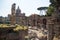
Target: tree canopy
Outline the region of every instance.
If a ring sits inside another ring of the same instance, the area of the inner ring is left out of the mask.
[[[46,16],[47,14],[47,16],[51,16],[54,11],[54,7],[53,6],[49,6],[47,12]]]
[[[54,13],[54,10],[56,6],[56,0],[50,0],[50,4],[51,3],[48,8],[47,13],[46,15],[49,16],[53,15],[51,14]]]
[[[50,0],[51,4],[51,5],[56,7],[60,5],[60,0]]]
[[[60,0],[50,0],[51,5],[50,3],[49,7],[40,7],[36,9],[39,10],[46,10],[47,8],[47,13],[46,14],[47,16],[51,16],[52,14],[53,12],[54,14],[54,10],[60,10],[59,7],[60,9]]]
[[[37,10],[45,10],[49,8],[47,7],[41,7],[37,8]]]

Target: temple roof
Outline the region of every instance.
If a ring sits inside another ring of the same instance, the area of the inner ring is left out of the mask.
[[[21,12],[20,7],[19,9],[19,5],[18,8],[16,10],[17,12]]]

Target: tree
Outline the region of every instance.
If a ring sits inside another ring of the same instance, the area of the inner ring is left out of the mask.
[[[54,7],[53,6],[49,6],[47,12],[46,16],[51,16],[52,14],[53,12],[54,14]]]
[[[37,8],[37,10],[45,10],[49,8],[47,7],[41,7]]]
[[[48,8],[46,16],[51,16],[52,14],[53,12],[54,14],[54,10],[56,7],[56,0],[50,0],[50,4],[51,3]]]
[[[40,7],[36,9],[40,11],[41,14],[41,11],[43,15],[43,10],[46,14],[46,12],[48,8],[49,7]]]
[[[52,6],[59,7],[60,5],[60,0],[50,0]]]

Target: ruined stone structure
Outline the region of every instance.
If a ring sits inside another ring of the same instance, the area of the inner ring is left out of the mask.
[[[12,6],[11,11],[11,15],[12,13],[11,17],[10,21],[11,19],[11,24],[15,24],[16,22],[15,23],[16,19],[15,21],[15,15],[16,11],[15,13],[16,8],[15,10],[16,5],[15,2]]]
[[[58,16],[56,12],[55,14],[54,14],[49,18],[48,18],[47,22],[47,26],[46,24],[48,31],[48,40],[53,40],[54,38],[55,37],[59,39],[60,39],[60,31],[59,33],[60,29],[60,21],[59,17],[60,19],[59,14]]]
[[[27,38],[25,38],[28,34],[28,30],[26,29],[27,30],[22,30],[16,31],[12,30],[16,27],[9,27],[5,28],[0,28],[0,40],[27,40]]]
[[[1,21],[3,21],[3,17],[1,15],[0,18],[0,23],[4,23]]]
[[[60,31],[59,33],[60,29],[60,5],[58,9],[55,9],[55,12],[51,15],[53,16],[42,16],[35,14],[34,14],[30,16],[29,17],[25,16],[25,13],[21,13],[21,9],[20,11],[19,6],[16,10],[15,7],[16,7],[15,4],[16,6],[15,2],[12,6],[11,10],[10,21],[10,22],[12,25],[16,24],[28,26],[35,26],[39,28],[43,27],[43,28],[48,30],[48,33],[47,40],[53,40],[54,38],[55,37],[59,39],[60,39]],[[22,33],[18,34],[21,36]],[[24,32],[23,30],[22,32]],[[24,40],[23,38],[22,40]],[[0,17],[0,19],[1,19],[1,18]],[[20,30],[20,32],[21,32],[21,31]],[[24,35],[24,34],[23,33],[23,35]]]
[[[16,6],[15,2],[12,6],[11,11],[11,15],[10,20],[11,18],[11,24],[17,24],[22,25],[26,25],[25,22],[25,13],[21,13],[21,11],[19,7],[19,5],[17,9],[15,8]]]
[[[31,26],[40,26],[40,16],[36,14],[32,14],[32,15],[28,17],[28,25]]]
[[[15,9],[15,6],[16,4],[15,3],[14,4],[12,4],[12,8],[11,8],[11,17],[10,18],[11,20],[10,21],[11,24],[19,24],[19,25],[25,25],[25,26],[38,26],[39,27],[43,25],[44,26],[46,25],[46,22],[45,22],[46,20],[44,19],[44,16],[40,16],[41,15],[33,14],[27,17],[27,16],[25,16],[25,13],[21,13],[21,9],[19,7],[17,9]],[[42,25],[40,25],[41,23]],[[44,24],[44,25],[43,24]]]

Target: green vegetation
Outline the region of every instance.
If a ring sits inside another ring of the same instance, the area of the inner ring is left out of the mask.
[[[27,26],[23,26],[17,25],[5,24],[0,24],[0,28],[13,28],[14,31],[23,30],[27,30],[29,28]]]
[[[40,7],[36,9],[41,11],[43,11],[41,10],[47,11],[47,8],[50,13],[50,8],[51,7]],[[51,14],[49,13],[45,15],[41,15],[44,16],[50,15]]]
[[[51,16],[52,14],[53,13],[54,13],[55,6],[54,5],[54,0],[50,0],[51,3],[49,7],[40,7],[36,9],[39,10],[47,10],[47,14],[44,16]]]
[[[17,31],[20,30],[27,30],[29,28],[27,26],[23,26],[17,25],[16,28],[13,29]]]
[[[54,14],[54,7],[53,6],[49,6],[47,12],[48,13],[45,15],[50,16],[52,15],[53,12]]]
[[[10,26],[10,24],[0,24],[0,28],[5,28]]]
[[[51,16],[52,14],[53,12],[54,14],[54,11],[59,9],[60,4],[60,0],[50,0],[50,4],[51,3],[49,7],[48,6],[48,10],[46,16]]]
[[[45,10],[49,8],[47,7],[41,7],[37,8],[37,10]]]
[[[52,12],[53,14],[56,6],[56,0],[50,0],[51,3],[49,7],[48,8],[46,16],[51,16],[52,14]]]
[[[60,5],[60,0],[50,0],[52,6],[57,7]]]

